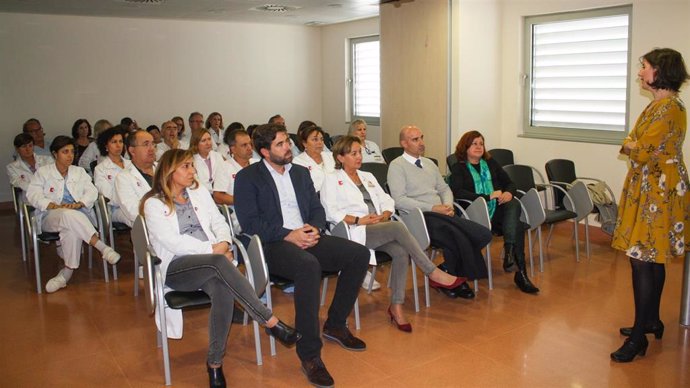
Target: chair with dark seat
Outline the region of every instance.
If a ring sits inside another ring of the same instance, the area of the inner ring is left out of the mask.
[[[512,150],[506,149],[497,148],[487,151],[495,161],[502,167],[508,165],[514,164],[514,155]]]
[[[362,163],[360,170],[373,174],[380,186],[388,193],[389,191],[387,186],[387,182],[388,164],[371,162],[369,163]]]
[[[382,151],[382,155],[386,164],[389,164],[395,159],[403,154],[404,150],[402,147],[391,147],[383,150]]]
[[[450,173],[452,166],[458,163],[457,157],[454,152],[446,157],[447,169],[449,172]]]

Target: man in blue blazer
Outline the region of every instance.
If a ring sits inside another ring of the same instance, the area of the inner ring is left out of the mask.
[[[243,169],[236,175],[235,192],[235,208],[238,220],[245,233],[259,235],[263,243],[264,252],[270,273],[293,281],[295,285],[296,328],[304,336],[297,344],[297,353],[302,363],[303,371],[311,384],[321,387],[333,386],[334,382],[321,360],[320,353],[322,345],[319,334],[319,291],[322,271],[340,272],[335,293],[323,330],[324,338],[334,341],[349,350],[361,351],[366,348],[365,343],[352,335],[346,325],[346,320],[352,309],[368,267],[369,251],[362,245],[343,239],[323,234],[326,225],[325,212],[316,193],[308,169],[292,164],[291,143],[285,127],[277,124],[265,124],[256,128],[253,133],[253,143],[263,160]]]

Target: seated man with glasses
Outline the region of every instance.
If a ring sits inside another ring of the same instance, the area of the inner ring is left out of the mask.
[[[122,214],[126,220],[126,224],[131,227],[138,214],[140,201],[146,192],[150,191],[155,169],[155,163],[156,151],[153,136],[144,130],[137,130],[127,137],[126,141],[132,164],[122,172],[118,174],[115,180],[115,188],[112,203],[121,209]]]
[[[23,132],[33,137],[33,150],[36,155],[48,156],[53,157],[49,150],[50,141],[46,141],[45,137],[45,133],[39,120],[35,118],[29,118],[23,125]]]

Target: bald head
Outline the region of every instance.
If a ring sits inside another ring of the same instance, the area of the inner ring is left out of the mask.
[[[401,145],[407,154],[417,158],[423,155],[425,150],[424,137],[422,131],[417,127],[413,125],[409,125],[403,127],[400,132],[399,140]]]

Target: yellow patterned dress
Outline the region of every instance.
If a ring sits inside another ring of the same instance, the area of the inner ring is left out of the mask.
[[[688,175],[683,158],[682,148],[686,130],[686,111],[682,101],[676,96],[651,102],[640,115],[633,130],[625,140],[624,145],[629,142],[637,141],[637,146],[630,151],[630,166],[624,185],[618,210],[618,216],[612,242],[612,248],[624,251],[628,257],[649,262],[664,263],[673,257],[683,255],[690,240],[690,200]]]

